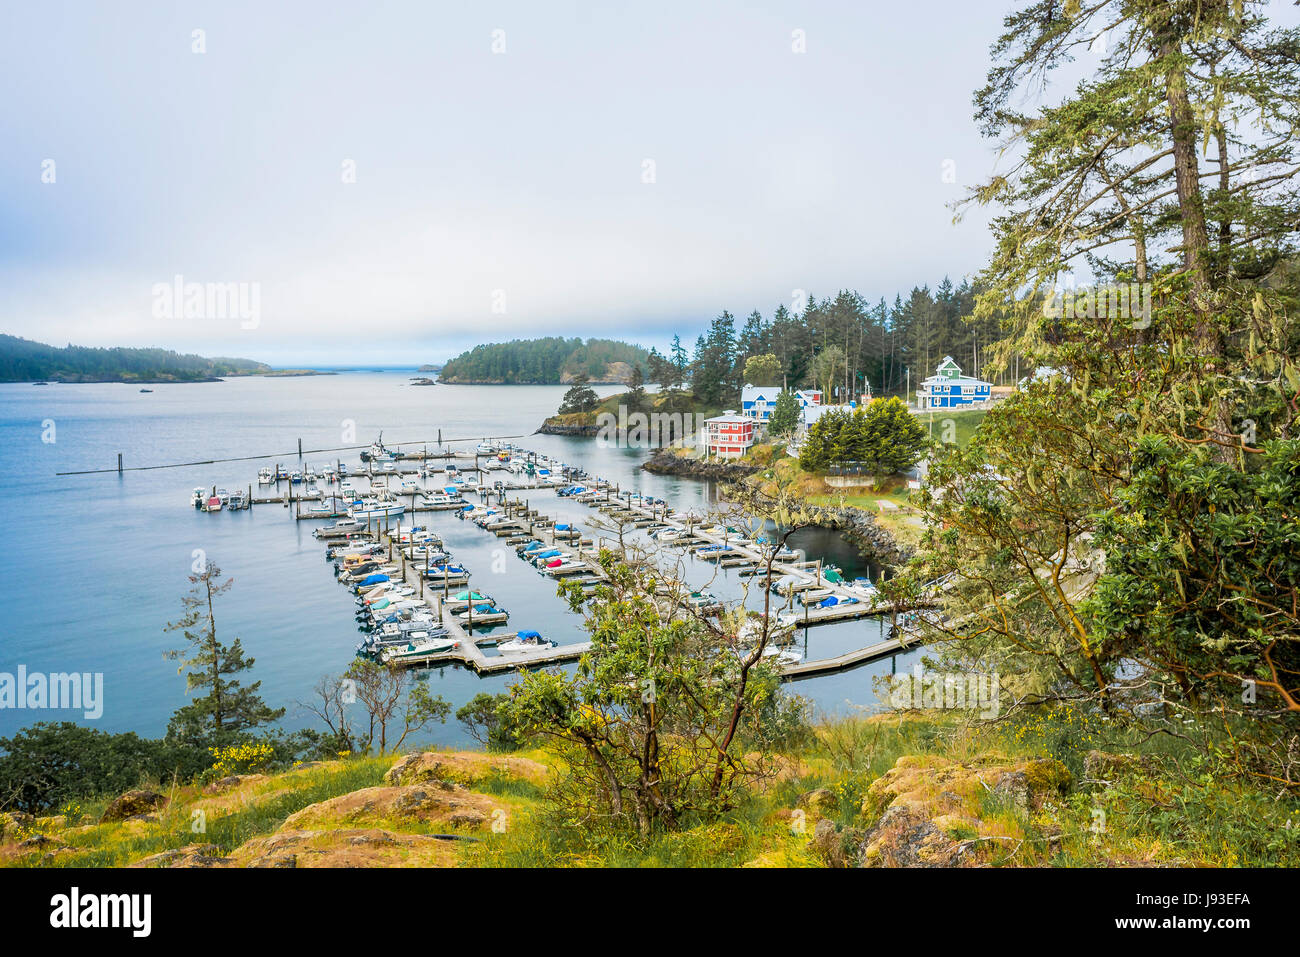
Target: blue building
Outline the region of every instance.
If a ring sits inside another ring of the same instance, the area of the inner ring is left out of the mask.
[[[775,407],[776,399],[783,390],[781,386],[758,387],[746,383],[742,390],[741,414],[748,416],[762,422],[769,420]],[[822,404],[822,394],[820,390],[808,389],[810,390],[796,390],[794,394],[802,410]]]
[[[946,356],[938,367],[936,374],[923,380],[917,393],[919,409],[954,408],[989,400],[992,387],[991,383],[961,374],[961,369],[951,356]]]

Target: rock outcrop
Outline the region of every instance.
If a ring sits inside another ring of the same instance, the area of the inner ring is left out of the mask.
[[[949,867],[980,864],[995,852],[1010,850],[1023,835],[1017,836],[1020,820],[1068,789],[1073,779],[1063,764],[1051,758],[1011,760],[995,756],[964,762],[928,755],[899,757],[894,767],[869,785],[859,813],[866,826],[839,828],[828,818],[818,820],[809,843],[815,855],[829,866]]]
[[[502,755],[497,756],[471,752],[417,752],[405,756],[396,762],[384,777],[390,785],[408,785],[433,781],[438,781],[470,787],[483,778],[498,775],[521,777],[539,784],[544,781],[548,770],[546,765],[526,758]]]
[[[642,464],[642,468],[655,474],[667,474],[722,481],[737,481],[761,470],[758,466],[735,463],[706,462],[687,456],[677,455],[666,449],[662,449]]]
[[[114,799],[106,808],[100,818],[100,823],[123,820],[148,814],[166,805],[168,799],[160,793],[148,790],[130,790]]]

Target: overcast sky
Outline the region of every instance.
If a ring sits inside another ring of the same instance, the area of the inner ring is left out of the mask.
[[[800,289],[822,296],[850,286],[873,298],[977,270],[990,245],[982,218],[954,225],[947,204],[996,167],[995,147],[977,134],[970,104],[1007,3],[960,0],[913,5],[880,2],[434,3],[56,3],[5,4],[0,28],[0,330],[57,344],[152,345],[289,364],[438,362],[477,342],[541,335],[609,335],[661,346],[678,330],[689,342],[718,311],[770,313]],[[258,307],[254,318],[191,317],[159,302],[178,274],[185,283],[242,283]]]

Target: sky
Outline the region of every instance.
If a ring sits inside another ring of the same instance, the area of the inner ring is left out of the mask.
[[[988,69],[988,48],[1009,5],[995,0],[941,0],[921,6],[880,2],[376,2],[64,3],[4,4],[0,27],[0,331],[61,345],[149,345],[291,365],[415,364],[443,361],[475,343],[545,335],[608,336],[663,347],[677,331],[688,344],[724,308],[738,316],[853,287],[872,299],[975,273],[991,249],[985,219],[975,214],[955,224],[949,204],[998,168],[996,144],[981,138],[972,119],[971,96]]]

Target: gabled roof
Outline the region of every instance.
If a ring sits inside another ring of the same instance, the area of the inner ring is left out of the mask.
[[[949,385],[953,384],[990,385],[991,383],[974,377],[962,375],[953,377],[938,375],[934,375],[922,380],[921,386],[929,384],[944,384]]]

